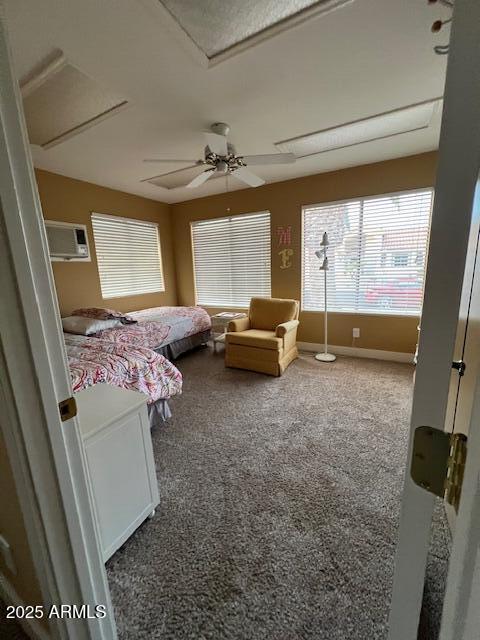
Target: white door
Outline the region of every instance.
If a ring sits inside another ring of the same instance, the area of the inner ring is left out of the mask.
[[[462,295],[459,314],[457,334],[454,352],[454,359],[456,366],[452,368],[449,396],[445,426],[445,432],[469,435],[472,411],[476,393],[476,389],[480,367],[480,254],[480,215],[474,215],[472,219]],[[456,523],[456,512],[452,506],[445,502],[450,529],[454,531]],[[474,211],[478,211],[479,204],[474,202]],[[465,365],[468,359],[468,367]]]
[[[9,399],[2,408],[2,429],[13,471],[46,607],[50,605],[91,605],[90,616],[79,619],[50,617],[52,637],[73,640],[115,640],[116,628],[85,469],[85,459],[76,418],[60,421],[59,403],[72,394],[48,254],[44,227],[28,145],[19,90],[13,75],[0,0],[0,353],[0,375],[2,379],[2,393]],[[95,617],[95,605],[104,605],[107,615]]]
[[[480,2],[476,0],[456,0],[444,98],[444,107],[427,270],[421,332],[412,410],[409,452],[406,467],[389,627],[389,640],[416,640],[422,598],[434,497],[416,485],[410,476],[413,436],[419,426],[428,426],[443,430],[446,422],[449,391],[470,231],[480,213],[478,200],[475,196],[480,168]],[[441,635],[441,640],[465,640],[480,636],[469,635],[475,627],[476,609],[469,606],[480,570],[474,550],[480,541],[480,527],[474,525],[480,505],[478,498],[478,482],[480,470],[480,385],[475,371],[475,399],[469,421],[468,452],[462,498],[456,524],[445,599]]]

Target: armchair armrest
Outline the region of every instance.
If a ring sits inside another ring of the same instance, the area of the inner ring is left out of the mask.
[[[248,317],[244,317],[240,318],[234,319],[228,323],[227,328],[227,332],[239,332],[248,330],[250,327],[250,321]]]
[[[297,320],[293,320],[280,324],[276,327],[276,337],[282,338],[289,332],[296,329],[299,325],[299,321]]]

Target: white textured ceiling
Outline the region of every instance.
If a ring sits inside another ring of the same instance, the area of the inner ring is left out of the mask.
[[[125,106],[126,102],[120,96],[112,95],[92,79],[69,64],[62,64],[61,68],[57,69],[52,73],[47,75],[40,85],[27,93],[25,85],[22,88],[23,104],[30,142],[46,148],[59,143],[69,136],[78,134],[80,128],[84,128],[98,119],[107,115],[112,115],[120,106]]]
[[[446,42],[449,31],[434,35],[429,31],[433,20],[450,15],[448,9],[417,0],[356,0],[345,7],[284,32],[210,68],[202,64],[166,18],[157,0],[4,0],[17,75],[22,79],[57,49],[61,49],[71,63],[112,92],[124,96],[131,105],[113,117],[48,150],[33,148],[34,164],[40,168],[166,202],[175,202],[224,191],[224,180],[211,180],[197,190],[185,189],[166,190],[141,181],[157,173],[141,161],[145,157],[201,158],[204,144],[201,131],[217,120],[231,124],[231,140],[241,155],[275,153],[275,142],[438,97],[443,93],[446,58],[433,54],[433,44]],[[257,174],[270,182],[432,150],[438,146],[439,115],[429,128],[301,159],[296,164],[254,168]],[[182,165],[162,164],[158,173],[173,171]],[[245,187],[232,178],[229,189]]]
[[[298,13],[311,6],[328,2],[328,0],[263,0],[159,0],[168,10],[186,32],[209,58]]]

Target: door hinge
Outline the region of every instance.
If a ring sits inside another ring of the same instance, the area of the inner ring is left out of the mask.
[[[463,360],[459,360],[457,361],[453,361],[452,364],[452,368],[456,369],[458,372],[459,376],[463,376],[465,372],[466,368],[466,364]]]
[[[464,471],[467,453],[467,436],[460,433],[451,434],[431,427],[423,426],[416,429],[414,437],[411,471],[411,476],[414,482],[424,489],[444,499],[458,511],[461,495]]]
[[[58,405],[61,420],[64,421],[71,419],[77,415],[77,407],[76,403],[75,398],[71,397],[61,401]]]

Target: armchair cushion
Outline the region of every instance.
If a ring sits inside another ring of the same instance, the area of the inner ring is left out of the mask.
[[[283,338],[276,337],[275,332],[271,331],[252,329],[237,333],[234,332],[226,334],[226,345],[233,344],[272,350],[279,351],[283,348]]]
[[[279,324],[298,318],[298,304],[296,300],[273,298],[252,298],[249,311],[250,324],[251,328],[256,329],[274,331]]]
[[[239,332],[244,331],[250,329],[250,321],[248,317],[244,317],[240,318],[234,319],[228,323],[227,328],[227,332]]]
[[[282,338],[284,337],[287,332],[294,330],[298,327],[300,321],[296,320],[290,320],[290,321],[279,324],[276,328],[276,336]]]

